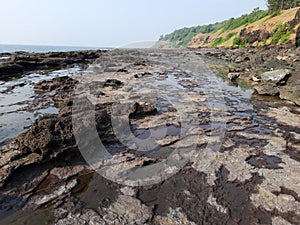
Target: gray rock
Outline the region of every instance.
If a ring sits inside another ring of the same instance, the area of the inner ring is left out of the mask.
[[[185,214],[181,212],[181,208],[171,209],[170,207],[168,215],[166,216],[157,216],[154,218],[155,224],[166,225],[195,225],[197,224],[189,220]]]
[[[134,188],[130,187],[124,187],[120,189],[121,193],[127,196],[134,197],[137,193],[137,192]]]
[[[259,95],[264,95],[275,96],[279,94],[279,89],[275,84],[271,83],[262,83],[264,84],[256,85],[253,87],[255,90]]]
[[[93,225],[103,225],[107,224],[101,217],[99,214],[92,210],[88,209],[83,212],[75,214],[71,213],[65,218],[58,220],[56,224],[54,225],[88,225],[86,224]]]
[[[70,167],[55,168],[51,170],[50,174],[55,176],[59,179],[62,180],[66,180],[73,176],[77,175],[83,172],[88,167],[81,165],[78,166]]]
[[[106,214],[103,218],[107,224],[129,224],[127,225],[133,224],[131,225],[138,224],[144,224],[152,218],[152,210],[145,205],[143,204],[137,199],[130,197],[131,196],[120,195],[115,203],[109,207],[106,211],[107,211],[107,216]]]
[[[290,71],[286,69],[279,69],[281,70],[276,70],[263,73],[261,76],[261,81],[264,82],[271,82],[277,84],[281,83],[282,81],[285,82],[290,74]]]
[[[36,195],[30,198],[29,202],[27,204],[27,208],[38,206],[38,207],[46,204],[58,198],[68,194],[74,188],[75,188],[78,183],[78,181],[77,180],[73,180],[61,186],[54,190],[53,191],[53,192],[47,195],[42,195],[44,194],[38,195]]]
[[[281,88],[280,89],[280,98],[285,100],[289,100],[293,102],[298,105],[300,105],[300,87],[299,85],[297,86],[285,86]]]
[[[253,76],[252,79],[254,82],[260,82],[261,81],[260,78],[259,78],[255,76]]]

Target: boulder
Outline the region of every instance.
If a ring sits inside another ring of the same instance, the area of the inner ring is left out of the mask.
[[[275,85],[271,83],[262,83],[264,84],[256,85],[253,87],[256,92],[260,95],[264,95],[275,96],[279,94],[279,88]]]
[[[285,86],[281,88],[280,89],[280,98],[285,100],[289,100],[293,102],[298,105],[300,105],[300,87],[299,85],[297,86]]]
[[[279,69],[281,70],[277,70],[266,72],[262,74],[261,73],[260,80],[263,82],[270,82],[275,84],[279,84],[283,82],[285,83],[287,80],[290,74],[290,71],[286,69]]]

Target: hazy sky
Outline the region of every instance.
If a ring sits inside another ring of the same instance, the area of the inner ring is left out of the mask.
[[[0,19],[1,23],[0,40],[0,44],[26,44],[49,45],[89,46],[108,47],[115,47],[125,45],[134,42],[149,40],[157,40],[161,34],[165,34],[186,26],[200,25],[224,20],[232,17],[236,17],[249,12],[256,7],[265,8],[265,0],[253,0],[249,1],[233,0],[211,0],[207,1],[193,0],[92,0],[0,0]]]

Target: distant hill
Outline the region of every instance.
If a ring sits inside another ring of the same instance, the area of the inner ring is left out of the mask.
[[[232,18],[222,22],[201,26],[180,29],[166,35],[162,35],[155,46],[160,48],[173,47],[177,48],[182,47],[189,47],[193,48],[204,47],[242,47],[253,46],[276,45],[280,44],[293,43],[300,46],[300,7],[296,7],[288,10],[271,12],[271,14],[266,10],[255,9],[250,13],[237,18]]]

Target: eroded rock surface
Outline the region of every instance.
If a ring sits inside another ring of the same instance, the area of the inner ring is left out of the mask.
[[[288,45],[285,46],[252,48],[238,49],[213,49],[209,48],[200,49],[198,53],[199,54],[214,58],[218,58],[230,62],[231,64],[228,69],[229,72],[235,74],[240,74],[239,79],[241,81],[247,80],[247,82],[255,81],[251,84],[259,95],[274,96],[280,95],[282,99],[291,101],[298,105],[300,80],[299,72],[300,68],[299,60],[300,56],[299,48]]]
[[[214,224],[267,224],[297,224],[300,219],[300,140],[299,107],[278,101],[270,103],[251,97],[253,91],[229,85],[211,70],[198,52],[187,50],[114,50],[101,55],[90,68],[90,74],[74,78],[64,77],[42,82],[35,86],[36,95],[55,105],[59,111],[57,115],[47,115],[40,118],[27,131],[0,148],[0,204],[0,224],[9,224],[12,220],[16,224],[33,223],[39,210],[47,209],[52,212],[49,224],[137,224],[175,224]],[[94,133],[88,132],[92,125],[95,129],[97,139],[101,141],[106,150],[106,158],[96,158],[101,148],[92,146]],[[87,146],[89,151],[82,154],[82,146]],[[88,165],[86,156],[91,156],[92,164]]]

